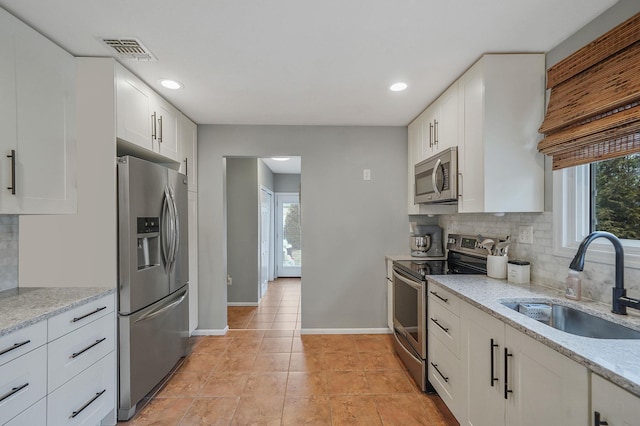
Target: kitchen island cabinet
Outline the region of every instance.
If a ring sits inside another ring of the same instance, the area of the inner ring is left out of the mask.
[[[3,133],[0,143],[0,157],[2,161],[0,169],[0,214],[53,214],[76,213],[76,115],[75,58],[46,38],[4,10],[0,9],[0,91],[0,123]]]

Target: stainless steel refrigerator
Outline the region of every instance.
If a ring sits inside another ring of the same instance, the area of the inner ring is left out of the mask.
[[[119,356],[118,361],[119,386],[118,420],[127,420],[134,415],[138,402],[158,384],[185,354],[188,342],[188,282],[187,177],[174,170],[130,156],[123,156],[117,160],[118,190],[118,226],[119,230],[118,249],[118,318]]]

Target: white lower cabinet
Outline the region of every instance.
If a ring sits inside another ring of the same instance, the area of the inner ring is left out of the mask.
[[[588,373],[586,368],[467,303],[462,303],[461,308],[462,337],[461,349],[462,373],[466,381],[465,390],[466,409],[460,423],[464,425],[483,426],[507,425],[512,426],[541,424],[554,425],[586,425],[588,421],[589,399]]]
[[[115,424],[116,394],[115,321],[115,295],[111,294],[24,328],[0,337],[0,425],[23,426],[50,425],[48,426]]]
[[[640,398],[634,395],[603,378],[595,374],[591,374],[591,405],[592,409],[591,418],[591,425],[628,426],[637,425],[640,421]]]

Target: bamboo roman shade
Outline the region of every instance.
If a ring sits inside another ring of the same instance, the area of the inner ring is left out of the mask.
[[[545,137],[538,145],[538,151],[553,156],[553,170],[621,156],[640,151],[640,17],[639,13],[547,70],[547,89],[552,89],[545,118],[539,130]]]

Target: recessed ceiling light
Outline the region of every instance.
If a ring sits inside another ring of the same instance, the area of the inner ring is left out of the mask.
[[[168,79],[162,79],[158,81],[162,86],[169,89],[176,90],[181,88],[184,86],[179,82],[174,80]]]
[[[273,160],[278,161],[287,161],[291,158],[287,157],[272,157]]]
[[[392,91],[396,92],[405,90],[408,86],[406,83],[402,82],[398,82],[393,84],[388,88]]]

